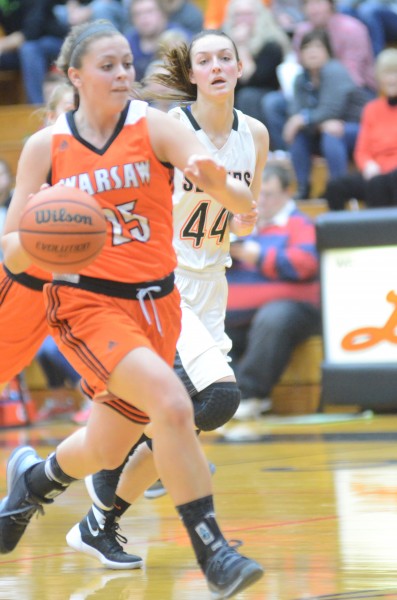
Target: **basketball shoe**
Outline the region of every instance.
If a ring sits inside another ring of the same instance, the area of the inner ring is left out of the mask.
[[[143,563],[142,557],[126,553],[120,543],[127,544],[127,540],[119,531],[119,524],[113,515],[109,515],[103,514],[100,510],[93,506],[85,517],[69,531],[66,537],[67,544],[76,551],[85,553],[99,559],[102,564],[111,569],[133,569],[140,568]]]
[[[9,553],[16,547],[32,517],[37,512],[44,514],[42,504],[54,502],[52,499],[47,499],[39,498],[31,493],[26,484],[26,472],[35,465],[44,461],[37,454],[33,448],[26,446],[15,449],[10,456],[7,466],[7,484],[8,496],[4,498],[0,504],[0,553]]]
[[[208,586],[214,600],[228,598],[235,595],[254,583],[262,577],[264,573],[263,567],[253,560],[239,554],[235,548],[242,544],[238,541],[235,547],[228,544],[223,544],[206,562],[204,566],[204,572]]]

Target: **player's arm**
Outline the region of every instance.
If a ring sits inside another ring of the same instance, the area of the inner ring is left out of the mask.
[[[247,121],[253,137],[256,153],[256,164],[252,182],[250,188],[255,202],[258,201],[261,185],[262,173],[267,161],[269,149],[269,135],[266,127],[256,119],[246,116]],[[254,228],[257,220],[258,213],[255,206],[249,213],[241,214],[235,214],[231,220],[230,225],[230,230],[235,234],[239,236],[245,236],[251,234]]]
[[[51,163],[50,157],[51,139],[49,127],[32,135],[26,142],[21,154],[18,165],[16,177],[16,183],[10,205],[7,212],[2,243],[5,264],[10,271],[16,273],[22,272],[31,264],[31,260],[21,246],[18,232],[20,217],[31,194],[35,194],[46,181]]]
[[[212,196],[229,210],[234,213],[246,213],[250,211],[253,201],[253,197],[250,190],[245,183],[235,179],[228,175],[225,168],[216,161],[198,139],[196,135],[181,122],[169,115],[154,109],[148,108],[148,124],[151,143],[158,159],[163,162],[167,162],[180,169],[191,182]]]

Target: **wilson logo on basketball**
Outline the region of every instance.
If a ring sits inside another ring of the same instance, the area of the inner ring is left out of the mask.
[[[92,225],[92,218],[86,214],[72,213],[62,207],[61,209],[57,210],[43,210],[43,209],[35,211],[35,220],[37,224],[52,223],[82,223],[88,225]]]

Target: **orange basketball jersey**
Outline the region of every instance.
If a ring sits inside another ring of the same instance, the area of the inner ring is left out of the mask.
[[[130,101],[122,113],[113,135],[102,149],[96,148],[79,136],[72,113],[62,114],[54,125],[52,148],[52,184],[60,182],[67,186],[79,187],[95,197],[102,207],[108,223],[107,243],[98,258],[80,273],[86,276],[129,283],[157,280],[163,278],[174,270],[176,263],[175,253],[172,246],[172,171],[156,158],[150,143],[146,117],[147,103],[139,101]]]

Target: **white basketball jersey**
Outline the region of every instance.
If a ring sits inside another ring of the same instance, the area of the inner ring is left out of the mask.
[[[174,245],[176,252],[179,266],[191,270],[203,270],[212,271],[223,270],[231,264],[231,260],[229,252],[229,212],[211,196],[196,188],[191,182],[186,179],[181,171],[175,168],[173,201],[174,221]],[[172,109],[171,113],[179,113],[179,118],[196,134],[200,141],[217,161],[223,165],[231,175],[242,180],[251,186],[256,164],[256,152],[253,138],[244,114],[235,108],[233,125],[229,138],[220,150],[216,147],[201,128],[190,111],[190,107],[184,108],[177,107]]]

